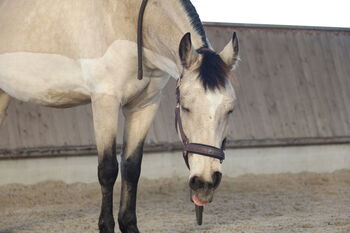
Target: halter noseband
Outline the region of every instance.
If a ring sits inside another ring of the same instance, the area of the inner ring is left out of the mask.
[[[222,163],[225,158],[225,152],[224,154],[226,139],[223,141],[221,149],[213,146],[197,143],[190,143],[190,142],[184,131],[182,123],[180,109],[181,105],[180,98],[180,87],[182,76],[177,80],[176,93],[176,98],[177,102],[175,110],[175,125],[177,130],[179,130],[180,136],[184,147],[183,150],[183,156],[186,164],[189,169],[190,169],[189,163],[188,160],[188,155],[189,153],[196,154],[213,158],[218,159],[219,159],[221,163]]]
[[[182,142],[184,147],[183,150],[183,155],[186,165],[190,169],[188,158],[188,153],[196,154],[213,158],[218,159],[222,163],[225,158],[225,154],[224,154],[226,139],[223,141],[221,149],[213,146],[197,143],[190,143],[183,129],[180,111],[180,84],[182,76],[177,81],[176,93],[177,103],[175,111],[175,119],[176,129],[179,129]],[[138,63],[138,79],[142,81],[143,75],[143,39],[142,35],[143,17],[148,0],[143,0],[141,4],[139,13],[138,17],[137,34],[137,41]],[[206,48],[202,48],[198,51],[208,49]]]

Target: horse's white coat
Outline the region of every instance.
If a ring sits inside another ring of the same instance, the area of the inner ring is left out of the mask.
[[[198,70],[185,71],[179,57],[179,43],[185,33],[191,33],[193,51],[203,46],[202,36],[195,30],[180,0],[155,0],[149,1],[144,18],[144,80],[137,80],[137,51],[135,42],[137,15],[141,0],[30,0],[0,0],[0,108],[0,121],[8,102],[8,95],[24,101],[57,107],[64,107],[81,104],[92,101],[95,132],[100,162],[108,149],[110,152],[116,136],[118,111],[122,108],[127,120],[124,131],[125,157],[129,157],[144,138],[150,126],[159,104],[160,93],[170,76],[178,79],[180,75],[184,75],[181,90],[183,102],[192,110],[191,114],[182,114],[184,129],[190,141],[220,147],[227,128],[227,115],[228,107],[235,99],[233,87],[228,83],[227,87],[215,92],[205,91],[198,77]],[[222,170],[218,160],[198,155],[190,155],[189,161],[191,168],[190,177],[196,175],[205,181],[211,182],[212,173]],[[231,40],[220,55],[227,65],[234,66],[238,54],[234,54],[234,45]],[[201,55],[195,55],[194,66],[200,64]]]
[[[102,57],[91,59],[74,59],[58,54],[45,54],[39,53],[21,52],[0,54],[0,77],[0,85],[3,90],[10,95],[20,100],[40,104],[57,107],[62,106],[80,104],[90,101],[90,95],[93,93],[101,93],[120,96],[126,103],[135,93],[135,84],[139,84],[141,90],[146,82],[135,80],[132,85],[123,86],[130,80],[130,74],[136,76],[134,69],[135,64],[124,65],[126,58],[133,59],[136,55],[136,43],[125,40],[116,40]],[[155,67],[159,67],[174,77],[179,77],[176,64],[169,59],[162,56],[145,48],[145,56]],[[165,81],[160,86],[160,88],[164,87]],[[121,65],[126,68],[120,69]]]
[[[212,92],[208,92],[206,96],[207,99],[210,104],[210,108],[209,111],[210,113],[209,120],[215,119],[216,115],[216,112],[218,108],[222,103],[224,98],[223,94],[219,93]]]
[[[0,85],[3,90],[12,96],[23,101],[49,105],[57,105],[71,103],[79,103],[88,99],[89,99],[89,91],[83,79],[79,64],[78,62],[61,55],[28,53],[24,52],[19,52],[15,53],[0,54]]]

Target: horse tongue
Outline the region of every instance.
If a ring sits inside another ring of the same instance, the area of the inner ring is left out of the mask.
[[[194,193],[192,196],[192,198],[193,202],[198,206],[205,206],[209,204],[207,202],[205,203],[202,202],[198,200],[198,199]]]

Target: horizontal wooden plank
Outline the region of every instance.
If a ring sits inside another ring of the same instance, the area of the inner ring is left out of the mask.
[[[96,156],[97,152],[95,144],[88,146],[72,146],[31,148],[21,148],[10,150],[6,150],[0,149],[0,160],[11,159],[23,159],[60,157],[81,156],[91,155],[92,156]],[[277,147],[300,146],[322,145],[333,144],[350,144],[350,137],[334,137],[330,138],[292,138],[278,139],[242,140],[228,141],[226,147],[228,149],[268,147]],[[177,151],[180,153],[183,147],[181,143],[164,143],[160,144],[154,144],[146,145],[144,149],[144,153],[171,152]],[[121,145],[117,145],[117,153],[121,153]]]
[[[308,26],[288,25],[281,25],[261,24],[252,24],[234,23],[214,22],[204,22],[203,24],[207,27],[219,27],[240,28],[244,28],[263,29],[267,29],[288,30],[296,30],[300,31],[303,30],[324,31],[334,31],[338,32],[341,31],[350,32],[350,28],[334,27],[328,27],[312,26]]]

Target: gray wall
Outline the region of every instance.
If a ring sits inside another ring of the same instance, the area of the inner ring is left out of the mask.
[[[237,31],[240,39],[241,62],[237,70],[237,76],[240,84],[239,93],[239,105],[234,114],[230,128],[229,146],[258,146],[327,143],[342,143],[349,142],[350,132],[350,32],[342,29],[334,30],[303,28],[282,28],[236,25],[207,25],[206,29],[209,37],[216,49],[220,50],[228,41],[233,31]],[[0,157],[17,156],[33,156],[86,153],[95,153],[94,140],[90,105],[67,109],[52,109],[19,102],[14,100],[8,110],[8,115],[0,132]],[[170,81],[164,92],[160,110],[156,118],[155,123],[149,133],[146,150],[169,150],[179,148],[179,142],[174,127],[174,112],[173,108],[175,104],[174,87],[174,81]],[[122,132],[122,122],[120,122],[120,132]]]

